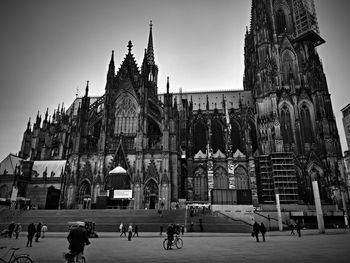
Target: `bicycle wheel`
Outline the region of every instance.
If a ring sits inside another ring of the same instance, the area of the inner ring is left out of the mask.
[[[177,238],[175,242],[176,247],[179,249],[181,249],[183,245],[183,240],[181,238]]]
[[[33,263],[32,259],[29,256],[25,255],[19,255],[15,257],[11,262],[12,263]]]
[[[167,249],[168,243],[168,239],[166,239],[168,238],[164,239],[163,243],[163,247],[166,251]]]

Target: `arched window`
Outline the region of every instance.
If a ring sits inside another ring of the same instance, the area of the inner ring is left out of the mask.
[[[236,168],[234,174],[236,182],[236,189],[249,189],[249,178],[247,172],[243,167],[240,166]]]
[[[296,80],[297,80],[295,76],[295,57],[293,53],[289,50],[286,51],[282,53],[282,59],[283,77],[284,83],[289,83],[289,82],[292,77]]]
[[[232,149],[233,153],[235,153],[237,149],[241,150],[241,133],[239,124],[236,121],[232,121],[231,124],[231,137]]]
[[[116,104],[115,121],[115,134],[120,134],[122,133],[127,135],[130,134],[136,134],[137,130],[137,122],[138,124],[137,115],[136,100],[127,95],[126,96],[122,98],[117,100]]]
[[[214,177],[214,189],[228,189],[228,179],[227,172],[221,167],[219,167],[219,168],[215,170]]]
[[[284,143],[289,143],[287,144],[293,143],[292,127],[291,122],[291,117],[290,112],[287,106],[285,104],[281,109],[280,116],[281,114],[281,131]]]
[[[206,152],[207,139],[206,134],[207,130],[207,126],[205,125],[203,121],[198,121],[194,126],[194,134],[193,138],[194,142],[194,153],[198,153],[199,149],[200,150],[204,153]]]
[[[300,111],[301,123],[301,127],[304,140],[304,142],[310,143],[313,142],[313,138],[312,125],[310,112],[308,107],[304,104],[301,108]]]
[[[208,199],[208,182],[205,170],[201,167],[197,169],[194,174],[194,200],[199,201],[207,201]]]
[[[276,14],[276,24],[277,34],[281,34],[284,33],[287,27],[286,19],[285,14],[282,9],[279,9]]]
[[[219,120],[218,121],[217,119],[212,122],[212,127],[211,125],[212,133],[211,144],[214,154],[218,150],[220,149],[221,152],[225,153],[225,149],[224,136],[223,129],[222,125]]]

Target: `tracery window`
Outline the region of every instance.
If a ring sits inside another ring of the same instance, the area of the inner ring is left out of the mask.
[[[207,129],[207,127],[203,121],[198,121],[194,126],[194,134],[193,138],[194,144],[194,152],[197,153],[200,149],[204,154],[206,151],[207,139],[206,135]]]
[[[301,124],[302,132],[304,140],[304,142],[309,142],[307,143],[313,142],[313,138],[312,125],[310,112],[308,107],[304,104],[301,108],[300,110]]]
[[[235,175],[236,184],[236,188],[239,189],[249,189],[249,178],[247,172],[243,167],[240,166],[235,169],[234,177]]]
[[[215,170],[214,177],[214,189],[228,189],[228,179],[227,172],[221,167],[219,167],[219,168]]]
[[[240,127],[236,121],[232,121],[231,124],[231,137],[232,149],[233,153],[235,153],[237,149],[241,150],[241,134]]]
[[[276,22],[277,34],[281,34],[284,33],[287,27],[286,18],[284,13],[282,9],[279,9],[276,14]]]
[[[126,96],[119,100],[116,104],[116,110],[115,117],[116,115],[115,126],[115,134],[136,134],[137,130],[137,122],[138,124],[137,115],[137,109],[135,103],[132,98],[129,97],[131,96]]]
[[[212,139],[211,144],[214,154],[218,150],[220,149],[221,152],[225,153],[225,149],[224,136],[223,129],[222,125],[219,120],[214,120],[212,123],[211,130],[212,128]]]
[[[208,200],[208,182],[206,174],[206,171],[202,168],[201,167],[197,169],[194,174],[194,200],[199,201],[204,201]]]
[[[280,116],[281,114],[281,130],[284,143],[293,143],[292,127],[291,116],[290,112],[287,106],[285,104],[281,109]]]

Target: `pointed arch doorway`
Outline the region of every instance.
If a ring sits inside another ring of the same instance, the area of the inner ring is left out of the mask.
[[[154,209],[159,206],[158,205],[159,191],[157,183],[152,179],[151,179],[147,181],[144,188],[144,198],[145,208],[152,209]]]
[[[87,180],[83,180],[85,181],[82,181],[79,187],[78,194],[78,208],[81,209],[89,209],[91,206],[91,183]]]

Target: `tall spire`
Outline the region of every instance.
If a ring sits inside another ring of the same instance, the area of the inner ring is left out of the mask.
[[[85,91],[85,97],[89,96],[88,95],[89,87],[89,81],[87,81],[87,83]]]
[[[48,114],[48,107],[45,114],[45,118],[44,121],[47,122]]]
[[[151,19],[150,24],[150,30],[148,43],[147,54],[147,64],[150,65],[155,65],[154,52],[153,45],[152,28],[153,24]]]

